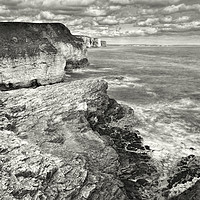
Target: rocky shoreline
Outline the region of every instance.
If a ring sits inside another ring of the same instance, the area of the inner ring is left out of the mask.
[[[0,91],[0,162],[1,170],[0,193],[2,199],[49,199],[90,200],[184,200],[200,200],[200,158],[193,155],[181,158],[171,169],[166,177],[162,177],[163,173],[160,167],[161,163],[155,161],[151,155],[152,151],[151,147],[143,144],[143,140],[139,132],[135,127],[138,122],[133,110],[129,107],[118,103],[107,95],[108,84],[104,80],[88,79],[62,83],[53,82],[47,77],[54,76],[53,72],[48,76],[43,76],[43,83],[39,78],[33,79],[33,74],[27,76],[28,83],[19,84],[18,79],[1,79],[1,85],[4,91]],[[88,61],[84,54],[80,57],[76,57],[73,50],[67,51],[71,55],[66,57],[62,66],[62,74],[69,70],[79,67],[87,66]],[[1,66],[3,76],[14,76],[13,71],[9,71],[14,65],[5,65]],[[52,25],[47,24],[43,26],[49,30],[53,35]],[[33,65],[28,67],[31,71]],[[70,35],[69,41],[74,36]],[[16,72],[20,74],[22,69]],[[34,88],[23,88],[32,86]]]
[[[182,159],[177,165],[167,180],[168,184],[164,187],[160,187],[159,177],[161,175],[155,162],[151,157],[151,150],[149,146],[144,146],[139,132],[134,129],[134,125],[137,121],[134,116],[134,112],[131,108],[119,104],[114,100],[109,98],[107,94],[107,83],[103,81],[89,79],[67,83],[62,83],[46,86],[42,86],[35,89],[22,89],[4,92],[0,92],[1,100],[0,114],[1,118],[1,123],[0,127],[1,133],[1,175],[0,192],[4,198],[17,199],[35,199],[39,198],[54,199],[136,199],[187,199],[189,193],[184,190],[192,190],[197,191],[199,187],[200,167],[199,157],[191,156]]]

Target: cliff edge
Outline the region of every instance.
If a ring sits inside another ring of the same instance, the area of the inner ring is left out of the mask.
[[[75,36],[83,40],[83,44],[86,45],[87,48],[96,48],[105,47],[107,46],[107,42],[100,39],[101,38],[97,38],[81,35],[77,35]]]
[[[0,83],[1,89],[11,89],[16,88],[50,84],[62,81],[63,77],[68,66],[71,68],[72,63],[75,68],[79,62],[79,64],[87,64],[86,49],[79,38],[76,37],[71,34],[69,29],[62,24],[58,23],[24,23],[2,22],[0,26]]]
[[[144,146],[140,133],[134,128],[137,121],[131,108],[118,104],[114,99],[110,99],[107,93],[107,83],[101,80],[88,79],[66,83],[60,83],[52,85],[42,86],[35,89],[24,89],[0,92],[0,148],[1,164],[0,191],[2,199],[56,199],[91,200],[150,200],[154,199],[165,200],[179,199],[188,200],[191,196],[195,195],[194,200],[199,200],[200,158],[191,155],[187,158],[183,158],[177,164],[168,176],[164,185],[162,179],[162,171],[159,170],[157,163],[151,157],[151,150],[149,146]]]

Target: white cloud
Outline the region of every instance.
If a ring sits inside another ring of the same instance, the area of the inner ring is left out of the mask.
[[[125,18],[120,18],[118,19],[120,24],[130,24],[136,21],[138,19],[135,17],[123,17]]]
[[[200,21],[195,21],[191,22],[179,25],[176,25],[177,30],[180,31],[186,31],[187,29],[187,31],[191,30],[189,31],[196,30],[200,30]]]
[[[0,6],[0,15],[5,15],[10,13],[10,10],[7,9],[6,6],[2,5],[4,6]]]
[[[87,8],[84,13],[85,15],[90,16],[105,16],[107,14],[106,11],[107,10],[102,9],[99,7],[92,6],[88,8]]]
[[[155,28],[146,28],[144,29],[130,30],[125,32],[125,33],[122,34],[122,36],[139,36],[152,35],[157,33],[159,31]]]
[[[119,23],[118,19],[117,21],[115,16],[106,16],[106,17],[99,20],[98,19],[98,24],[103,25],[117,25]]]
[[[110,7],[109,5],[109,10],[114,11],[116,11],[122,8],[121,7],[120,5],[111,5]]]
[[[155,6],[166,5],[176,4],[182,0],[110,0],[111,3],[116,4],[123,5],[138,4],[143,4]]]
[[[138,25],[141,26],[151,26],[158,23],[159,22],[159,18],[149,18],[144,21],[142,21],[138,22]]]
[[[40,13],[38,17],[41,19],[53,20],[55,17],[56,16],[52,13],[48,11],[44,11],[40,12]]]
[[[186,22],[190,20],[190,17],[188,16],[183,16],[179,17],[179,18],[175,20],[175,22],[180,23]]]
[[[69,20],[66,22],[67,26],[74,26],[81,25],[83,23],[83,19],[82,18],[80,19]]]
[[[170,31],[179,32],[193,30],[198,30],[199,28],[198,20],[200,19],[200,4],[197,3],[198,0],[188,0],[188,2],[184,4],[185,0],[0,0],[0,21],[19,21],[42,22],[60,22],[65,24],[74,31],[76,30],[86,34],[102,35],[107,36],[118,36],[122,35],[126,36],[130,35],[134,36],[143,35],[148,35],[160,33],[162,31]],[[129,27],[124,30],[119,30],[118,27],[123,27]],[[186,13],[183,11],[193,11]],[[191,3],[195,1],[195,4]]]
[[[165,16],[167,17],[162,17],[160,20],[161,22],[168,23],[172,22],[173,20],[172,16]]]
[[[187,5],[183,4],[178,4],[180,5],[172,5],[167,7],[163,9],[163,13],[165,14],[169,14],[173,13],[187,11],[192,10],[199,11],[200,13],[200,4]]]
[[[43,1],[43,6],[45,7],[49,7],[54,9],[55,8],[64,9],[65,7],[72,6],[72,7],[75,6],[79,7],[82,6],[86,6],[90,5],[96,1],[94,0],[47,0]]]
[[[166,23],[160,30],[163,32],[184,32],[193,31],[200,30],[200,21],[192,21],[194,22],[190,22],[179,24],[170,24],[166,25]]]

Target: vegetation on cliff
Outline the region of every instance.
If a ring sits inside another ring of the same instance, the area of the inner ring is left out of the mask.
[[[0,57],[7,57],[16,58],[22,56],[37,56],[40,51],[44,51],[49,53],[49,54],[58,52],[52,44],[52,42],[59,42],[61,41],[65,43],[71,43],[74,47],[78,48],[82,47],[81,43],[81,39],[78,38],[72,35],[70,31],[67,27],[62,24],[58,23],[35,23],[13,22],[0,22],[0,42],[1,46],[0,51]]]

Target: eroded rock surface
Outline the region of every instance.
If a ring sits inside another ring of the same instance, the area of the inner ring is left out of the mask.
[[[53,85],[43,86],[33,89],[22,89],[4,92],[0,92],[0,167],[1,165],[0,189],[1,197],[5,199],[42,199],[109,200],[159,200],[192,199],[197,200],[199,197],[199,183],[200,171],[199,158],[192,155],[182,159],[172,169],[165,185],[160,185],[164,182],[160,181],[161,173],[156,162],[151,157],[152,149],[148,146],[144,146],[142,138],[140,134],[134,127],[138,122],[134,116],[134,112],[131,108],[119,104],[114,100],[109,98],[107,94],[107,83],[101,80],[95,80],[89,79],[67,83],[61,83]]]
[[[187,200],[189,199],[196,200],[200,199],[200,156],[191,155],[187,157],[183,157],[177,164],[172,171],[168,180],[168,186],[165,191],[165,195],[171,200]]]
[[[118,169],[119,165],[118,156],[115,150],[99,135],[92,130],[86,118],[88,111],[103,113],[107,108],[109,99],[106,93],[107,85],[104,81],[93,81],[80,81],[69,83],[64,83],[32,89],[23,89],[4,92],[1,92],[0,122],[1,136],[1,178],[0,185],[2,197],[13,199],[32,199],[36,198],[57,199],[118,199],[127,199],[127,195],[122,183],[118,177]]]
[[[75,63],[80,63],[84,60],[87,60],[86,55],[86,49],[79,38],[77,38],[70,33],[69,29],[62,24],[56,23],[18,23],[0,22],[0,46],[1,44],[0,53],[0,89],[4,90],[22,87],[26,87],[50,84],[62,81],[65,73],[66,63],[69,60]]]
[[[1,146],[0,150],[1,156],[1,179],[0,190],[1,198],[6,199],[54,199],[62,197],[62,198],[69,199],[73,196],[78,196],[83,199],[85,194],[81,194],[81,189],[82,191],[84,183],[87,178],[86,161],[78,155],[74,154],[74,156],[70,158],[70,157],[64,159],[60,157],[45,153],[41,152],[40,148],[36,145],[22,139],[16,136],[13,132],[7,131],[0,131],[0,136]],[[90,189],[88,186],[88,192],[93,188],[92,185]]]

